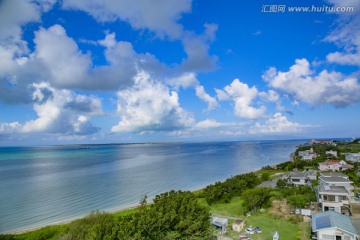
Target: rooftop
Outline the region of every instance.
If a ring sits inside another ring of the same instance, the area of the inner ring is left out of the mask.
[[[316,214],[313,215],[312,220],[311,227],[314,232],[318,231],[322,229],[333,228],[335,227],[340,229],[348,233],[358,236],[358,234],[356,230],[351,221],[350,217],[336,212],[334,211],[326,211],[324,212],[320,212]]]
[[[342,177],[336,177],[338,176],[332,177],[326,177],[320,176],[319,179],[327,183],[353,183],[352,181],[346,178]]]
[[[347,178],[348,180],[348,176],[344,174],[340,173],[328,172],[330,173],[321,172],[320,175],[320,177],[340,177]]]
[[[307,170],[309,171],[297,172],[291,172],[289,175],[290,178],[305,178],[310,175],[316,175],[317,173],[317,171],[313,170]]]
[[[346,188],[342,186],[327,186],[319,185],[319,193],[326,193],[324,192],[328,193],[341,194],[346,194],[346,195],[350,193],[346,190]]]
[[[340,162],[340,160],[327,160],[324,162],[318,164],[323,165],[330,165],[339,164]]]

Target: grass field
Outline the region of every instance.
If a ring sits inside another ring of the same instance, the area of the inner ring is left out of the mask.
[[[234,197],[230,202],[231,203],[221,203],[213,204],[210,208],[210,212],[213,214],[223,215],[227,216],[236,217],[240,217],[244,215],[243,209],[242,205],[243,201],[242,199],[238,197]]]
[[[218,203],[210,206],[210,213],[225,216],[233,217],[245,220],[245,227],[243,231],[250,226],[254,227],[259,226],[262,230],[262,234],[254,234],[250,236],[252,240],[271,240],[274,233],[277,231],[279,232],[281,239],[286,239],[293,240],[298,239],[305,240],[309,239],[310,229],[309,223],[293,223],[286,219],[281,219],[275,218],[266,212],[262,213],[258,212],[249,217],[245,217],[243,211],[242,204],[243,200],[239,197],[235,197],[228,203]],[[229,232],[225,235],[233,239],[239,239],[240,232],[235,232],[231,230],[232,224],[235,220],[229,219]],[[205,199],[199,199],[200,203],[208,206]]]
[[[295,240],[299,234],[300,229],[298,224],[292,223],[284,219],[275,219],[266,213],[259,213],[248,217],[243,218],[246,224],[244,230],[248,227],[254,227],[258,226],[262,229],[262,233],[257,234],[253,234],[250,236],[252,240],[272,240],[272,237],[276,230],[280,235],[280,239],[284,239]],[[238,239],[240,234],[231,230],[227,235],[233,239]],[[231,229],[231,226],[228,227]]]

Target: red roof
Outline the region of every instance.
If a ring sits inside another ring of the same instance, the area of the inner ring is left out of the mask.
[[[339,164],[341,160],[327,160],[322,164],[330,165]]]

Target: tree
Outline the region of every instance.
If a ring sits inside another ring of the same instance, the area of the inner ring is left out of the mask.
[[[270,192],[268,188],[255,188],[253,189],[249,189],[243,192],[242,195],[243,201],[244,199],[243,205],[247,210],[256,211],[256,209],[263,207],[268,206],[270,198]]]
[[[264,182],[270,180],[270,174],[267,172],[263,172],[261,175],[261,181]]]
[[[294,207],[305,208],[303,207],[307,206],[310,202],[307,196],[303,195],[291,195],[293,196],[289,196],[287,199],[288,204]]]
[[[277,188],[282,189],[284,189],[287,185],[287,181],[284,179],[279,179],[276,184]]]

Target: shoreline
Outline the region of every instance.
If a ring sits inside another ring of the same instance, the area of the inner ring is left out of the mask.
[[[39,230],[43,228],[55,226],[62,225],[70,224],[72,222],[83,218],[90,214],[91,212],[84,215],[68,219],[57,221],[54,222],[46,225],[38,226],[31,227],[23,230],[17,230],[1,233],[0,232],[0,236],[9,234],[13,235],[17,235]],[[100,211],[112,214],[114,214],[133,209],[135,209],[140,205],[138,204],[131,204],[125,207],[116,207],[109,210],[100,210]],[[188,191],[193,192],[200,191],[204,189],[208,186],[212,184],[214,184],[214,182],[207,185],[201,187],[197,187],[187,190],[181,190],[184,191]],[[250,173],[255,173],[261,170],[262,170],[262,168],[266,166],[266,165],[260,168],[250,171],[242,173],[239,174],[243,174]],[[230,176],[223,180],[219,180],[221,183],[234,176]],[[274,165],[272,165],[272,167],[276,166],[284,162],[281,162]],[[151,201],[150,201],[146,204],[150,204],[153,203],[152,199]],[[287,160],[290,161],[291,159]],[[163,193],[158,193],[160,194],[164,193],[162,192]],[[92,210],[95,211],[97,210]]]

